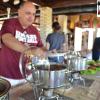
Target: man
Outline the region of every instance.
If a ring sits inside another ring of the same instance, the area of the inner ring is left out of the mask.
[[[92,51],[92,59],[96,61],[99,60],[100,54],[100,37],[96,37],[98,38],[95,38]]]
[[[62,48],[63,46],[64,48],[65,42],[65,37],[63,33],[61,31],[61,27],[58,22],[54,22],[52,25],[53,31],[53,33],[49,34],[46,39],[46,48],[51,51],[54,52],[56,52],[56,50],[61,50]]]
[[[46,41],[46,47],[51,53],[56,53],[55,54],[58,52],[57,51],[65,52],[66,49],[65,44],[65,36],[61,31],[61,27],[58,22],[55,22],[52,24],[53,32],[47,36]],[[65,57],[61,56],[61,52],[59,57],[58,55],[56,58],[56,55],[54,57],[54,54],[53,54],[53,58],[52,56],[51,58],[52,54],[50,54],[49,58],[48,56],[49,60],[49,61],[59,63],[63,63],[64,58]]]
[[[27,1],[22,4],[18,10],[18,18],[13,18],[5,21],[2,27],[1,32],[2,44],[2,48],[0,52],[0,75],[6,77],[6,78],[15,79],[21,79],[23,78],[20,72],[19,67],[19,62],[20,54],[28,48],[30,47],[28,46],[43,47],[42,41],[41,41],[39,32],[38,32],[36,28],[32,26],[32,24],[34,21],[36,10],[35,6],[32,3],[32,2]],[[44,53],[43,49],[38,48],[34,50],[35,55],[36,54],[43,55]],[[27,54],[26,55],[30,54],[30,51],[29,51],[25,53]]]

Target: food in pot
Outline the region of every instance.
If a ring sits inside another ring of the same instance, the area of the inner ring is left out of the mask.
[[[62,70],[66,68],[66,66],[61,64],[52,64],[49,66],[45,66],[44,68],[44,65],[39,65],[34,67],[37,67],[38,70],[48,70],[52,71],[56,70],[54,71],[58,70]]]

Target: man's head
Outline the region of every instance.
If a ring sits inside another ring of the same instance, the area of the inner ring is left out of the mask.
[[[18,17],[20,22],[22,26],[26,28],[27,27],[31,25],[34,21],[36,11],[36,7],[34,6],[32,2],[26,1],[28,2],[24,2],[20,7],[18,11]]]
[[[59,23],[57,22],[55,22],[52,24],[52,28],[55,30],[59,30],[61,27]]]

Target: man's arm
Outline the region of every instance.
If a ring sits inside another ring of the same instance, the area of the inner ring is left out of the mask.
[[[13,50],[17,51],[18,52],[23,53],[24,52],[27,57],[30,57],[32,55],[36,55],[41,57],[45,56],[46,49],[42,48],[38,48],[28,49],[29,47],[23,44],[16,39],[12,34],[7,33],[3,35],[2,36],[2,40],[5,45]],[[30,46],[30,48],[31,48],[31,47]],[[26,50],[28,51],[25,51]]]
[[[21,52],[22,53],[25,49],[26,51],[27,47],[16,39],[12,34],[8,33],[4,34],[2,36],[2,42],[8,47],[18,52]]]
[[[46,49],[49,50],[50,45],[47,41],[46,44]]]

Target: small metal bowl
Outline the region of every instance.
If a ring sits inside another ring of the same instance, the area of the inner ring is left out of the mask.
[[[0,78],[0,100],[9,100],[9,91],[11,87],[11,86],[10,82],[2,78]]]

